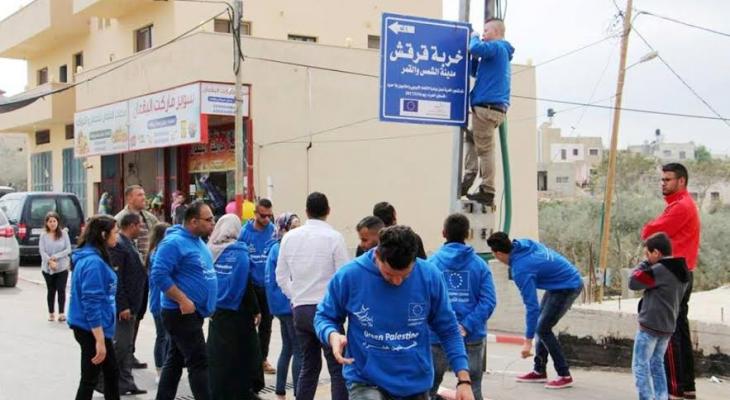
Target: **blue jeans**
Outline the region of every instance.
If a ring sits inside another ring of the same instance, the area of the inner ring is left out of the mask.
[[[472,390],[475,400],[482,400],[481,388],[483,360],[483,355],[485,343],[483,339],[481,341],[472,343],[465,343],[468,359],[469,374],[472,382]],[[432,399],[436,399],[438,390],[444,375],[448,368],[448,359],[445,352],[440,344],[436,344],[431,347],[432,351],[434,372],[434,382],[429,394]]]
[[[541,308],[536,329],[537,340],[536,347],[536,354],[534,358],[534,371],[542,374],[546,373],[548,354],[553,360],[554,366],[559,376],[570,376],[569,367],[563,353],[557,338],[551,330],[566,313],[570,308],[575,300],[582,291],[582,287],[574,289],[546,291],[543,296],[541,302]]]
[[[161,369],[163,365],[166,358],[167,347],[168,341],[167,334],[164,327],[161,316],[153,316],[155,324],[156,334],[154,345],[154,361],[156,369]]]
[[[282,348],[278,359],[277,368],[275,393],[278,395],[286,395],[285,388],[290,360],[292,360],[292,378],[294,390],[294,397],[297,393],[296,389],[301,367],[302,354],[297,342],[293,319],[292,315],[282,315],[277,317],[280,322],[282,344]]]
[[[636,385],[639,396],[639,400],[663,400],[668,398],[668,393],[667,382],[664,369],[664,356],[671,336],[659,336],[639,330],[636,335],[633,352],[632,367]]]

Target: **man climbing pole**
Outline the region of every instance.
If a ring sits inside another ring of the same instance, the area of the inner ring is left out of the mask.
[[[513,46],[504,39],[505,27],[503,20],[496,19],[487,19],[481,39],[477,31],[473,33],[469,45],[472,61],[471,75],[477,77],[470,95],[470,100],[473,120],[472,131],[466,134],[466,151],[464,174],[461,186],[461,195],[488,206],[494,205],[495,183],[494,132],[504,120],[510,103],[511,69],[510,63],[514,50]],[[468,192],[475,180],[478,170],[482,178],[477,192],[469,194]]]

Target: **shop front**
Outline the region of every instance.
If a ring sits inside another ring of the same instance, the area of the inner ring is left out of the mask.
[[[227,203],[235,197],[235,143],[234,126],[235,119],[234,84],[213,82],[196,82],[186,85],[79,112],[75,116],[75,158],[101,156],[101,181],[95,185],[95,197],[109,214],[118,212],[124,205],[123,193],[125,186],[141,185],[147,193],[149,209],[165,221],[170,221],[171,194],[177,191],[185,192],[190,199],[202,199],[209,203],[217,215],[223,214]],[[244,112],[244,147],[251,153],[252,134],[249,113],[249,87],[245,85],[243,102]],[[250,179],[247,186],[253,188]]]

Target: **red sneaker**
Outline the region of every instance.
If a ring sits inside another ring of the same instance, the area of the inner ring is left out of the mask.
[[[533,371],[526,374],[522,375],[516,377],[516,381],[519,382],[535,382],[539,383],[546,382],[547,380],[547,375],[548,374],[544,373],[541,374],[534,371]]]
[[[561,389],[571,387],[573,383],[573,380],[571,376],[561,376],[556,379],[549,382],[545,385],[545,388],[550,389]]]

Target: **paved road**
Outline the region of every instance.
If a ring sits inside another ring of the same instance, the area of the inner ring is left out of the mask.
[[[79,376],[79,351],[71,333],[65,324],[46,321],[45,290],[38,267],[21,267],[21,280],[16,288],[0,288],[0,400],[37,399],[73,399]],[[507,399],[574,400],[623,400],[636,398],[631,375],[627,372],[611,372],[579,369],[572,371],[577,383],[574,388],[558,391],[549,391],[536,384],[519,384],[514,381],[514,375],[530,369],[530,361],[518,359],[519,348],[512,345],[490,343],[488,349],[488,371],[484,380],[483,390],[486,397],[495,400]],[[154,337],[154,323],[147,317],[142,323],[139,336],[137,356],[152,365],[152,348]],[[730,383],[713,384],[701,378],[698,392],[703,400],[730,400]],[[155,377],[154,368],[134,371],[139,387],[151,390],[149,395],[127,397],[131,399],[154,399]],[[275,322],[271,353],[275,356],[280,348],[279,329]],[[191,399],[185,376],[178,393],[181,399]],[[329,399],[329,385],[323,384],[318,391],[317,399]],[[449,376],[443,385],[452,388],[456,380]],[[262,393],[263,398],[274,399],[273,392]],[[273,376],[267,376],[267,384],[271,386],[274,382]],[[325,367],[322,378],[327,379]]]

